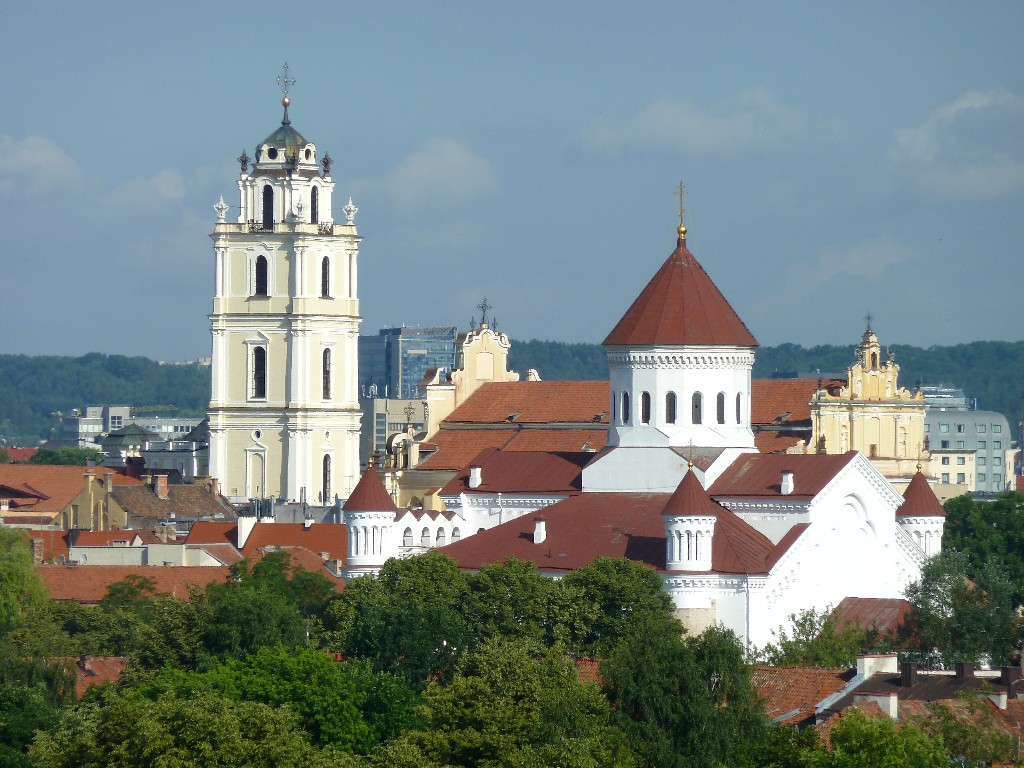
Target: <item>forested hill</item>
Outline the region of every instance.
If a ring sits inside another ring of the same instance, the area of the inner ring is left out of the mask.
[[[892,345],[890,349],[900,367],[900,384],[912,390],[918,380],[927,385],[947,385],[962,388],[970,398],[977,398],[979,408],[1004,413],[1012,426],[1018,424],[1021,417],[1021,398],[1024,393],[1024,341],[1011,342],[976,342],[953,346],[933,346],[925,349],[906,345]],[[570,344],[548,341],[512,341],[510,367],[521,372],[534,367],[545,380],[607,379],[607,361],[603,348],[596,344]],[[757,350],[754,378],[768,378],[777,373],[793,373],[815,377],[819,371],[822,376],[836,375],[845,377],[847,368],[854,360],[855,346],[824,345],[807,348],[791,343],[772,347],[761,347]]]
[[[210,394],[210,368],[196,364],[162,365],[150,359],[93,353],[77,358],[0,355],[0,435],[10,444],[30,445],[51,436],[51,429],[59,431],[59,422],[53,413],[93,404],[111,404],[139,406],[175,406],[178,415],[198,415],[204,413]],[[1024,341],[1016,342],[976,342],[958,346],[920,348],[893,344],[892,351],[901,367],[901,385],[913,388],[918,379],[929,385],[948,384],[963,388],[969,397],[978,398],[978,407],[1003,412],[1013,426],[1020,421],[1021,396],[1024,392]],[[509,366],[522,373],[534,367],[545,380],[605,380],[608,374],[605,353],[600,345],[533,340],[512,342]],[[809,375],[844,374],[854,355],[854,346],[819,346],[808,348],[790,344],[759,348],[753,376],[766,379],[776,372],[794,372]]]

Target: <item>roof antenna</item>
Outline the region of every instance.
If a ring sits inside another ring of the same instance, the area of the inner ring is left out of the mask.
[[[290,125],[288,113],[288,108],[291,102],[289,95],[289,87],[295,85],[296,81],[294,77],[289,77],[289,64],[285,62],[283,68],[283,75],[277,76],[276,80],[277,84],[283,86],[283,97],[281,102],[284,109],[284,113],[282,121],[282,125]]]
[[[686,237],[687,229],[684,224],[685,201],[686,191],[684,183],[680,179],[676,192],[679,203],[679,224],[677,231],[679,239],[685,241]]]

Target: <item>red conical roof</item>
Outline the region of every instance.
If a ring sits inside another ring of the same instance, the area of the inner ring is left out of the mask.
[[[946,512],[920,470],[919,469],[903,493],[904,501],[895,513],[899,516],[912,517],[939,516],[945,517]]]
[[[662,512],[662,516],[716,516],[722,511],[721,507],[710,498],[701,484],[695,473],[690,469],[669,499]]]
[[[379,476],[373,467],[369,467],[363,475],[343,507],[345,511],[359,512],[386,511],[399,512],[397,508],[384,486]]]
[[[759,346],[756,340],[702,267],[686,247],[685,238],[680,237],[675,250],[643,290],[605,340],[604,345],[664,345]]]

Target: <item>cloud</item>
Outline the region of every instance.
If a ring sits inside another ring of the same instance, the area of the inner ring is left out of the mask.
[[[428,139],[421,148],[408,156],[386,176],[381,185],[399,208],[409,211],[416,210],[434,211],[454,209],[495,192],[499,186],[498,176],[489,162],[473,152],[461,142],[449,139]]]
[[[19,195],[37,196],[63,188],[75,188],[81,183],[82,177],[79,165],[60,147],[43,136],[29,136],[19,141],[8,135],[0,135],[0,196]]]
[[[161,169],[151,176],[132,179],[120,185],[104,199],[104,203],[111,208],[134,211],[159,209],[170,203],[180,203],[186,199],[187,187],[182,175],[177,170]]]
[[[897,239],[890,236],[881,236],[846,246],[830,246],[822,248],[812,263],[792,263],[790,267],[790,280],[800,283],[809,288],[817,288],[839,277],[853,278],[857,281],[877,280],[884,277],[888,270],[917,256],[914,250]]]
[[[704,110],[688,102],[677,100],[660,100],[629,119],[618,123],[608,122],[593,126],[584,137],[584,146],[593,151],[603,153],[667,151],[684,154],[730,157],[790,140],[802,134],[803,122],[797,114],[777,103],[767,90],[758,88],[741,92],[735,99],[712,110]]]
[[[988,91],[972,91],[939,108],[919,127],[899,130],[894,138],[891,154],[896,170],[922,193],[928,196],[955,200],[981,200],[998,198],[1024,187],[1024,136],[1019,129],[1024,113],[1024,99],[1002,88]]]

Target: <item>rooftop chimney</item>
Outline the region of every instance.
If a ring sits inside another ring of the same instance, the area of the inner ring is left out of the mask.
[[[883,712],[892,719],[898,719],[898,697],[896,692],[866,692],[855,693],[854,698],[855,702],[875,702]]]
[[[975,667],[973,663],[967,662],[958,662],[956,665],[955,680],[965,680],[973,678],[974,676]]]
[[[166,500],[169,494],[168,487],[168,475],[161,474],[154,477],[154,491],[158,499]]]
[[[901,687],[911,687],[915,685],[917,681],[917,665],[912,662],[904,662],[901,666]]]
[[[481,467],[470,466],[469,483],[469,488],[474,489],[478,488],[482,483],[482,471]]]
[[[257,522],[257,517],[253,515],[240,515],[237,520],[237,541],[236,545],[238,549],[242,549],[245,545]]]
[[[112,491],[113,479],[113,472],[107,472],[104,474],[105,488],[108,493]]]
[[[546,539],[546,520],[542,517],[538,517],[534,518],[535,525],[533,538],[534,544],[542,544]]]
[[[794,491],[795,487],[794,480],[794,475],[792,471],[783,469],[782,474],[780,490],[782,495],[791,495]]]

